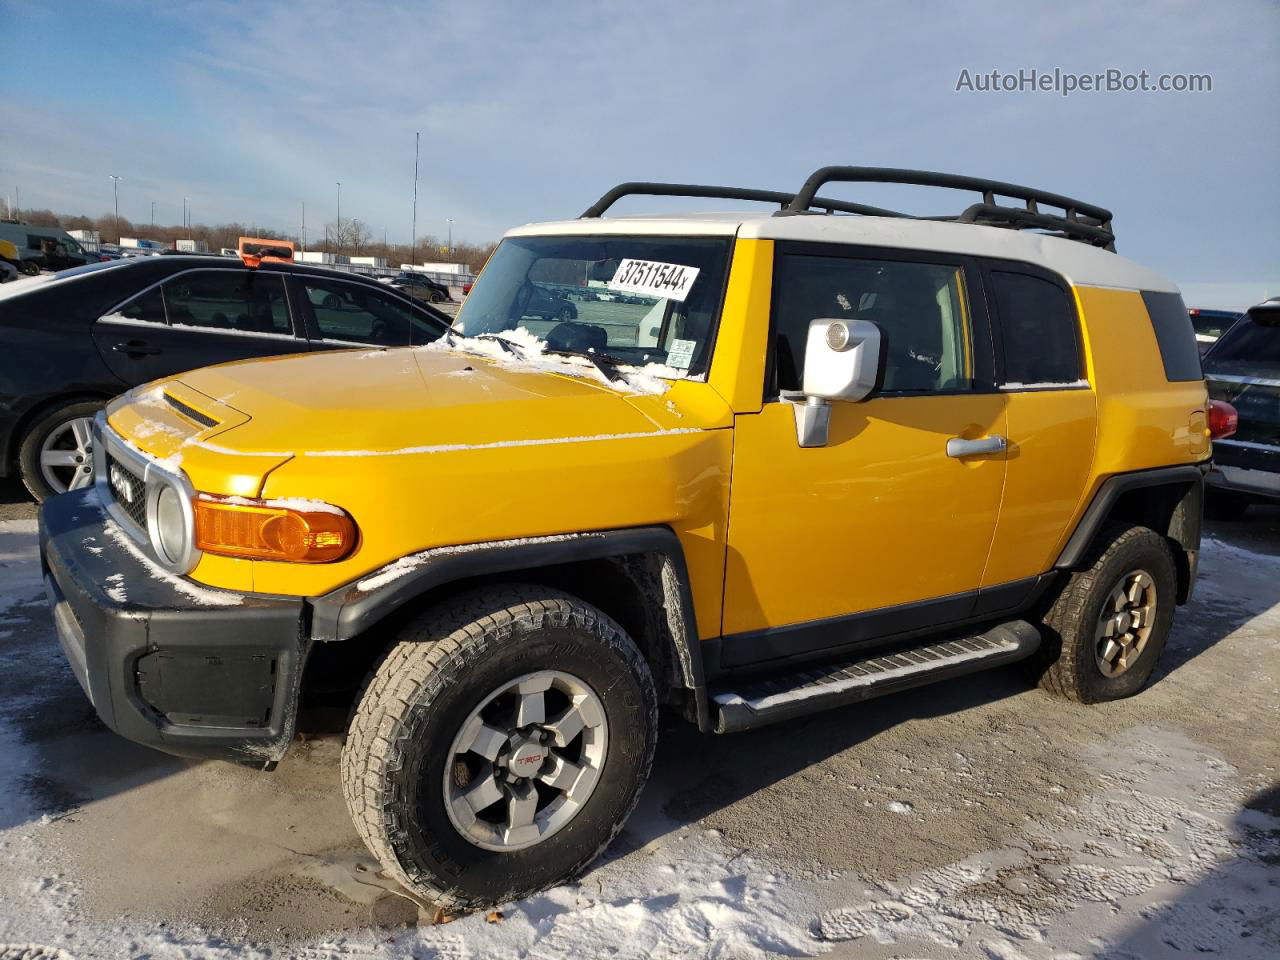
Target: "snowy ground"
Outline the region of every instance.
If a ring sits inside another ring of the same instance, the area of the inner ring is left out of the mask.
[[[1280,510],[1212,529],[1195,604],[1181,611],[1157,681],[1134,700],[1093,708],[1056,702],[1024,686],[1015,670],[993,672],[756,732],[716,739],[673,726],[664,730],[654,774],[637,814],[610,853],[579,882],[503,908],[501,919],[474,916],[435,927],[419,921],[419,909],[380,879],[347,821],[337,786],[337,739],[326,735],[300,744],[274,774],[174,760],[125,743],[101,728],[64,665],[40,593],[33,512],[14,490],[0,501],[0,958],[223,958],[704,957],[811,956],[887,958],[1160,958],[1207,954],[1246,959],[1280,956],[1280,756],[1275,713],[1280,675]]]

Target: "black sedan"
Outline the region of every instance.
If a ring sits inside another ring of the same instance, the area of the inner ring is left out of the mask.
[[[404,272],[389,281],[388,285],[415,299],[431,303],[453,302],[447,286],[420,274]]]
[[[129,387],[196,368],[234,360],[363,345],[387,347],[429,343],[440,337],[450,321],[441,313],[371,279],[303,265],[268,261],[253,269],[239,260],[167,255],[99,263],[6,284],[0,292],[0,477],[18,474],[37,499],[91,483],[88,423],[106,401]]]

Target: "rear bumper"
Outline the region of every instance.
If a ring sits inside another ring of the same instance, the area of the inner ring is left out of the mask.
[[[1272,447],[1261,444],[1246,444],[1225,440],[1214,442],[1213,455],[1213,468],[1206,480],[1212,487],[1280,500],[1280,447]]]
[[[106,515],[95,491],[91,489],[49,498],[40,509],[41,556],[46,593],[51,604],[60,644],[75,675],[102,721],[121,736],[145,745],[184,756],[225,759],[260,765],[278,760],[285,753],[294,731],[300,677],[307,648],[303,600],[210,590],[164,573],[135,551]]]

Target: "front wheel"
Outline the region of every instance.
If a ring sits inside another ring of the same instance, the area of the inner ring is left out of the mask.
[[[24,484],[35,499],[39,501],[56,494],[85,487],[93,483],[92,450],[92,422],[103,404],[93,401],[80,401],[67,404],[44,415],[27,431],[19,448],[19,468]]]
[[[518,586],[482,590],[462,597],[449,608],[409,626],[374,673],[354,715],[342,753],[342,787],[357,830],[388,872],[412,891],[449,909],[471,909],[524,896],[573,877],[606,847],[631,813],[649,771],[656,742],[656,693],[644,657],[620,626],[599,610],[571,596],[545,588]]]
[[[1093,547],[1087,567],[1071,574],[1054,600],[1044,620],[1044,642],[1039,663],[1041,685],[1051,693],[1085,704],[1129,697],[1142,688],[1154,670],[1169,634],[1176,602],[1177,576],[1172,552],[1166,539],[1148,527],[1112,526]]]

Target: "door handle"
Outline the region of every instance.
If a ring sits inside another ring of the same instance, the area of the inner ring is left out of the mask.
[[[129,342],[117,343],[113,345],[112,350],[116,352],[120,352],[131,356],[154,355],[161,353],[161,349],[141,341],[134,340]]]
[[[993,435],[973,440],[956,437],[948,439],[946,445],[946,453],[948,457],[959,458],[974,456],[999,454],[1005,452],[1008,446],[1007,439],[1000,435]]]

